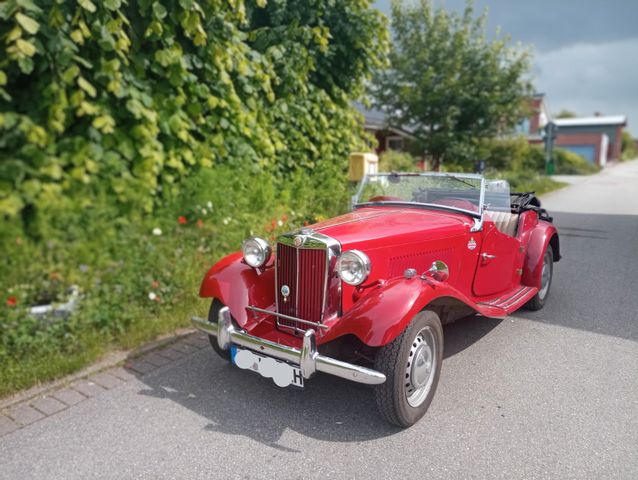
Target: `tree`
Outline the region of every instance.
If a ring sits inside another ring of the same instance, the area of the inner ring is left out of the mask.
[[[577,114],[571,111],[566,109],[562,109],[555,117],[559,119],[563,119],[576,118]]]
[[[411,125],[415,130],[417,148],[430,157],[434,169],[438,169],[442,162],[453,164],[455,168],[469,169],[473,165],[478,141],[512,129],[523,116],[526,108],[526,100],[531,93],[531,86],[526,78],[529,70],[529,52],[525,49],[509,47],[509,37],[500,37],[488,41],[486,33],[486,12],[474,19],[473,1],[468,0],[462,15],[431,7],[431,1],[424,0],[408,5],[399,0],[393,0],[392,7],[393,46],[390,55],[390,68],[380,72],[374,82],[373,95],[377,107],[386,111],[392,125],[400,126]]]
[[[633,160],[638,154],[636,147],[636,141],[627,130],[622,131],[621,146],[621,160]]]

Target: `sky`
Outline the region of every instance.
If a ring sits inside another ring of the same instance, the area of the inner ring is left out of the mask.
[[[491,35],[500,27],[502,33],[510,35],[513,43],[518,42],[533,47],[533,82],[537,92],[544,93],[551,112],[555,114],[565,108],[581,116],[589,116],[597,112],[607,115],[628,115],[628,130],[638,139],[638,0],[475,0],[477,13],[488,7],[488,30]],[[450,10],[463,11],[465,0],[432,0],[437,5],[443,5]],[[373,5],[389,16],[390,12],[390,0],[376,0]]]

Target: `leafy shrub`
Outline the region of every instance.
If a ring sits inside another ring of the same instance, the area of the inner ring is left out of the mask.
[[[416,170],[416,159],[408,153],[399,151],[387,150],[381,154],[379,161],[379,170],[383,172],[411,172]]]
[[[103,196],[117,199],[121,213],[150,212],[159,199],[178,193],[181,178],[214,165],[250,165],[254,171],[267,170],[281,176],[300,168],[306,171],[333,166],[338,170],[361,137],[361,126],[348,101],[361,92],[364,78],[381,62],[386,39],[383,15],[369,8],[369,2],[316,2],[311,9],[301,2],[250,0],[236,2],[181,0],[120,0],[64,2],[52,0],[8,0],[0,4],[0,35],[5,41],[0,70],[0,215],[31,217],[32,213],[46,206],[53,210],[71,205],[90,207]]]
[[[622,131],[621,148],[621,160],[631,160],[635,159],[638,155],[636,148],[636,141],[628,131]]]
[[[487,168],[499,170],[518,171],[542,171],[545,167],[545,155],[541,146],[534,145],[530,145],[526,138],[521,136],[493,139],[482,141],[478,150],[479,159],[485,160]]]
[[[568,150],[556,148],[553,152],[556,168],[555,170],[557,174],[569,174],[586,175],[595,173],[599,171],[599,167],[589,162],[584,158],[577,154]]]

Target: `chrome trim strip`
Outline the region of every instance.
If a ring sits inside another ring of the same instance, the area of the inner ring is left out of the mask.
[[[379,201],[358,203],[353,206],[356,208],[371,206],[382,206],[386,205],[390,206],[423,207],[427,207],[441,211],[447,211],[466,214],[474,218],[480,217],[480,213],[464,209],[448,206],[430,203],[413,202],[405,201]]]
[[[252,311],[268,314],[277,317],[289,320],[298,322],[319,328],[327,329],[327,326],[319,323],[306,320],[291,316],[283,314],[269,310],[263,309],[253,306],[245,307]]]
[[[294,311],[295,315],[299,315],[299,284],[300,268],[299,259],[300,261],[299,248],[297,248],[295,252],[296,258],[296,262],[295,297],[295,306]]]
[[[217,322],[210,322],[205,319],[195,316],[191,318],[192,325],[199,330],[209,335],[229,339],[228,345],[233,344],[282,360],[298,365],[304,378],[308,379],[317,371],[340,377],[354,382],[371,385],[377,385],[386,382],[386,377],[383,373],[367,368],[345,362],[319,354],[317,350],[314,330],[307,331],[304,335],[302,350],[290,347],[256,337],[249,334],[233,325],[228,307],[223,307],[219,313]]]

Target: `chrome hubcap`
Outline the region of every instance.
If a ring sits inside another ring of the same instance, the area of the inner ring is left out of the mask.
[[[542,300],[546,295],[549,288],[552,270],[552,267],[550,262],[549,251],[545,255],[541,273],[541,287],[539,291],[539,296]]]
[[[430,327],[426,327],[418,333],[414,340],[409,353],[405,374],[405,385],[406,397],[409,405],[413,407],[417,407],[423,403],[427,397],[433,382],[436,369],[436,344],[434,335]]]

